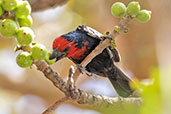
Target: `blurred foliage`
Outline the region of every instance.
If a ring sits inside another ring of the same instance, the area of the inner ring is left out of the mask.
[[[144,84],[139,83],[139,87],[143,90],[141,96],[143,99],[144,103],[140,106],[129,104],[116,104],[109,108],[103,109],[99,109],[99,106],[94,109],[104,114],[171,114],[171,109],[170,111],[171,103],[171,64],[170,60],[171,56],[170,49],[170,36],[171,26],[169,26],[171,17],[169,12],[171,8],[170,5],[170,1],[166,0],[161,1],[147,0],[139,0],[143,8],[149,9],[153,11],[152,19],[149,23],[145,24],[141,24],[136,21],[130,24],[129,29],[129,34],[120,35],[117,39],[117,47],[118,47],[122,57],[122,67],[124,68],[138,78],[142,79],[149,76],[149,71],[152,72],[149,79],[153,81],[149,83],[149,81]],[[85,24],[90,26],[96,29],[101,32],[110,31],[114,28],[112,27],[119,22],[119,19],[113,18],[110,11],[110,8],[113,2],[120,1],[124,2],[126,5],[130,0],[126,1],[122,0],[93,0],[89,1],[85,0],[70,0],[67,5],[46,11],[33,14],[34,20],[34,24],[32,27],[36,33],[36,41],[44,44],[51,49],[51,44],[54,38],[60,34],[70,31],[76,28],[78,24]],[[28,70],[21,76],[25,77],[20,80],[20,79],[13,75],[12,74],[10,79],[3,73],[4,69],[2,71],[0,68],[0,88],[4,88],[4,90],[0,89],[0,113],[5,114],[11,114],[10,111],[16,114],[18,114],[14,109],[18,99],[22,96],[25,98],[24,96],[28,94],[35,95],[41,98],[49,104],[64,95],[54,87],[47,79],[42,76],[42,73],[38,72],[34,69]],[[67,76],[66,68],[69,68],[71,64],[65,59],[62,61],[60,61],[54,65],[52,67],[64,77]],[[0,38],[0,51],[6,48],[13,48],[16,44],[15,39],[10,39]],[[7,65],[8,64],[13,66],[12,61],[15,62],[12,58],[11,62],[8,58],[12,56],[10,55],[6,56],[3,52],[0,58],[0,63],[2,68],[3,66],[7,70],[13,73],[12,68],[4,64],[5,61]],[[23,102],[27,105],[31,105],[32,109],[27,109],[33,112],[29,114],[33,114],[34,109],[40,110],[36,108],[31,104],[29,99]],[[78,86],[86,80],[92,80],[91,78],[81,77]],[[67,108],[69,107],[64,107],[63,112],[71,111],[70,114],[76,114]],[[23,106],[25,106],[21,103],[22,104],[18,106],[25,112],[20,113],[22,114],[27,112]],[[159,63],[159,68],[155,68],[151,71],[150,68]],[[42,105],[42,102],[39,102],[33,99],[33,104],[40,103],[38,104]],[[5,55],[6,60],[2,59],[2,55]],[[101,88],[104,88],[104,83],[101,83]],[[80,108],[85,108],[85,106],[81,104]],[[42,111],[46,107],[40,106]],[[15,69],[19,71],[19,67]],[[18,84],[13,80],[17,80]],[[103,91],[107,93],[107,90]],[[10,91],[15,91],[13,92],[7,92]],[[91,114],[87,112],[86,114]]]
[[[154,68],[152,71],[150,78],[150,80],[147,80],[142,83],[137,83],[140,91],[140,96],[142,97],[143,101],[143,103],[139,105],[140,104],[129,104],[119,103],[115,104],[108,108],[102,109],[96,109],[99,110],[104,114],[162,114],[162,98],[161,94],[159,77],[160,75],[159,68]]]
[[[140,106],[131,104],[127,104],[117,103],[119,104],[115,104],[109,108],[102,109],[99,111],[103,114],[140,114]]]
[[[143,91],[141,94],[141,96],[143,99],[143,103],[141,109],[140,107],[141,113],[142,114],[161,114],[162,109],[162,105],[161,92],[160,87],[159,74],[159,70],[158,68],[154,68],[151,75],[151,79],[153,80],[152,84],[150,84],[146,86],[142,87]]]
[[[15,39],[7,38],[9,39],[3,38],[2,39],[0,35],[0,50],[11,47],[14,47],[15,45],[14,41],[15,43]]]

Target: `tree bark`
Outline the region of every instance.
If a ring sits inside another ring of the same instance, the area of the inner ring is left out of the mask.
[[[64,4],[68,1],[70,0],[28,0],[32,8],[32,12],[41,11],[51,8],[53,8],[59,5],[63,5]]]

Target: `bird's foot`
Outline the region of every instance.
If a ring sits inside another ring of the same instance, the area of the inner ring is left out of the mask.
[[[77,69],[79,69],[79,70],[83,75],[84,70],[83,66],[79,64],[76,64]]]
[[[89,72],[85,69],[86,68],[79,64],[76,64],[77,68],[79,69],[82,74],[84,72],[88,75],[86,76],[93,77],[97,77],[97,75],[93,73]]]

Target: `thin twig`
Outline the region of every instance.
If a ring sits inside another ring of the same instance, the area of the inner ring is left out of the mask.
[[[103,42],[102,40],[101,42],[88,56],[83,60],[81,64],[83,67],[87,65],[94,57],[98,55],[107,47],[111,45],[111,40],[107,38],[107,40],[106,38]],[[113,30],[107,37],[112,38],[114,41],[116,37],[120,34],[126,29],[127,29],[128,24],[131,22],[132,18],[130,15],[124,15],[126,16],[122,19],[121,20],[119,24],[117,26],[119,27],[119,31],[117,31]]]
[[[49,114],[54,111],[55,111],[56,108],[62,103],[70,99],[68,98],[70,97],[66,97],[66,96],[58,100],[47,108],[42,114]],[[71,94],[74,89],[75,88],[73,78],[72,79],[74,72],[75,74],[74,68],[72,65],[69,70],[68,80],[67,83]],[[72,94],[69,96],[74,96]]]
[[[73,100],[77,99],[78,93],[77,91],[76,93],[76,88],[74,79],[73,78],[75,71],[73,66],[71,66],[69,70],[69,74],[67,83],[69,86],[69,90],[71,99]]]
[[[55,110],[60,104],[65,102],[70,99],[67,98],[69,97],[63,97],[61,98],[47,108],[42,114],[49,114]]]
[[[74,83],[73,77],[74,73],[75,73],[74,68],[72,65],[69,70],[69,72],[67,84],[69,85],[69,89],[71,90],[74,89],[75,84]]]
[[[39,70],[43,73],[45,77],[49,79],[54,85],[55,86],[63,92],[66,96],[70,96],[70,94],[68,90],[69,90],[68,87],[69,87],[67,83],[63,80],[57,72],[54,72],[52,68],[44,61],[35,61],[32,63],[36,65],[38,70]]]
[[[77,68],[75,71],[74,75],[73,76],[74,83],[76,83],[76,82],[78,78],[81,73],[79,69]]]

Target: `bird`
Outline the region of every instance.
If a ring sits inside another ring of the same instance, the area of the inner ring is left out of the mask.
[[[113,47],[109,46],[103,50],[100,54],[94,57],[85,67],[86,68],[81,68],[79,67],[82,61],[99,45],[100,41],[104,40],[105,36],[99,32],[92,28],[85,25],[79,25],[76,29],[72,31],[62,35],[54,39],[52,47],[53,49],[51,56],[48,58],[51,60],[55,58],[56,58],[56,62],[60,60],[65,57],[69,58],[72,61],[83,71],[85,71],[88,76],[93,76],[97,75],[98,76],[107,77],[110,81],[118,95],[122,97],[128,97],[132,95],[134,91],[129,84],[133,82],[133,80],[129,77],[119,68],[115,65],[115,62],[119,62],[120,61],[120,57],[119,53],[116,48],[111,49]]]

